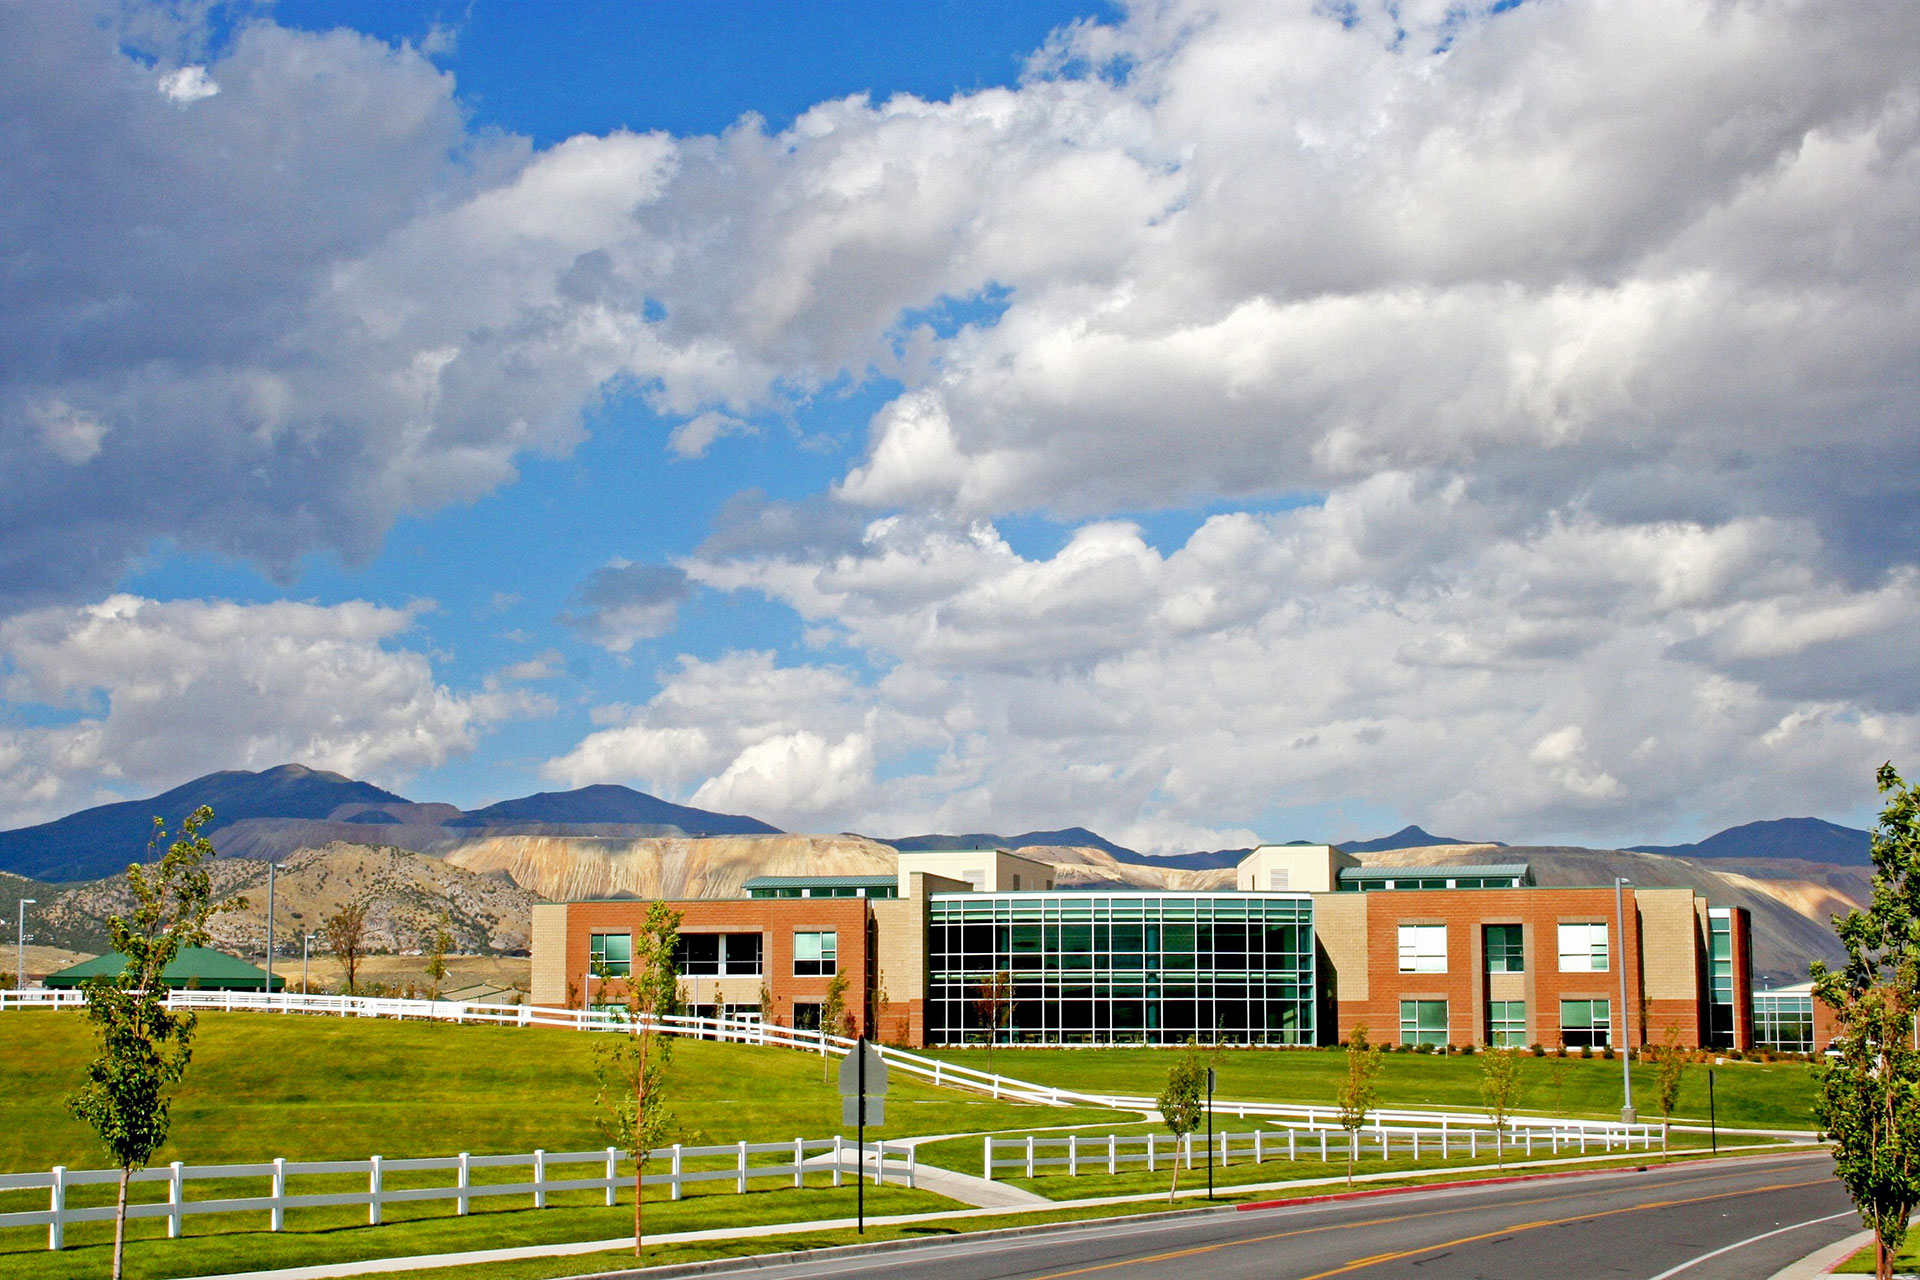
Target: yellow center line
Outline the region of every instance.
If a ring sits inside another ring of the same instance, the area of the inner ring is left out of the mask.
[[[1654,1202],[1508,1226],[1501,1229],[1415,1249],[1362,1258],[1302,1280],[1320,1280],[1386,1262],[1523,1231],[1627,1213],[1826,1184],[1831,1180],[1823,1178],[1801,1182],[1774,1184],[1728,1192]],[[1224,1250],[1315,1234],[1388,1225],[1477,1211],[1486,1206],[1462,1206],[1453,1208],[1392,1216],[1355,1222],[1313,1226],[1083,1267],[1039,1276],[1034,1280],[1061,1280],[1119,1268],[1180,1260]],[[1512,1207],[1575,1199],[1584,1192],[1509,1202]],[[1673,1182],[1658,1185],[1680,1185]]]

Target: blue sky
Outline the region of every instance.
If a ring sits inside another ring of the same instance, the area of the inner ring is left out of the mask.
[[[0,825],[160,790],[205,770],[300,761],[464,805],[606,781],[811,831],[1017,830],[1079,824],[1153,851],[1428,829],[1513,842],[1673,842],[1765,816],[1867,820],[1872,766],[1920,745],[1920,525],[1914,432],[1916,145],[1900,121],[1916,88],[1920,22],[1870,7],[1822,22],[1788,5],[1626,4],[1607,18],[1567,5],[1289,4],[543,5],[14,6],[0,11],[0,118],[20,141],[0,242],[0,443]]]

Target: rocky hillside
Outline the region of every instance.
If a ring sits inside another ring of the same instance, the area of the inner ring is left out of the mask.
[[[334,843],[321,848],[298,851],[281,860],[274,893],[276,949],[282,956],[299,956],[301,934],[320,931],[321,922],[351,900],[369,899],[368,936],[370,949],[398,952],[427,948],[443,914],[457,950],[474,954],[525,951],[535,895],[503,876],[478,874],[424,855],[390,847]],[[96,953],[106,947],[105,919],[131,906],[123,876],[71,885],[40,886],[29,930],[37,940]],[[246,908],[217,916],[211,926],[214,946],[248,957],[265,953],[267,873],[264,861],[222,857],[211,866],[215,892],[222,896],[245,896]]]

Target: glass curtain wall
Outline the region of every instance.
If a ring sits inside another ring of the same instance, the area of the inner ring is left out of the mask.
[[[1012,997],[995,1039],[1003,1043],[1184,1043],[1190,1036],[1206,1042],[1294,1045],[1314,1043],[1314,943],[1310,896],[1019,893],[936,895],[929,906],[929,986],[926,1007],[929,1042],[936,1044],[985,1043],[992,1020],[981,995],[998,973],[1008,975]]]
[[[1708,913],[1709,937],[1710,1026],[1709,1043],[1716,1047],[1732,1047],[1734,1039],[1732,923],[1730,910],[1725,908],[1711,908]]]
[[[1757,992],[1753,995],[1754,1017],[1754,1038],[1756,1047],[1782,1052],[1809,1053],[1813,1052],[1813,997],[1809,994]]]

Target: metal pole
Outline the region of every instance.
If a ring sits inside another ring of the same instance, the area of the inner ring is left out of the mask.
[[[867,1043],[864,1027],[855,1047],[858,1058],[856,1071],[858,1092],[857,1105],[857,1163],[856,1172],[857,1194],[857,1234],[864,1234],[864,1138],[866,1054]]]
[[[309,979],[310,945],[313,936],[311,932],[306,932],[303,938],[302,992],[305,995],[310,989]]]
[[[274,906],[274,893],[276,865],[269,860],[268,864],[269,878],[269,895],[267,912],[266,959],[265,970],[266,974],[265,985],[265,992],[270,996],[272,992],[272,975],[274,936],[273,922]]]
[[[1208,1066],[1207,1071],[1207,1155],[1208,1199],[1213,1201],[1214,1195],[1213,1113],[1213,1103],[1216,1080],[1215,1068]]]
[[[1616,963],[1619,973],[1621,1033],[1623,1042],[1622,1049],[1623,1095],[1622,1123],[1630,1125],[1637,1120],[1633,1105],[1631,1074],[1632,1046],[1629,1032],[1627,980],[1627,949],[1623,886],[1632,882],[1624,877],[1615,877],[1616,902],[1619,942]]]
[[[17,930],[17,955],[16,982],[17,988],[25,990],[27,983],[24,967],[24,943],[25,939],[24,926],[25,906],[37,904],[37,899],[19,899],[19,908]]]
[[[1714,1106],[1714,1072],[1710,1067],[1708,1071],[1710,1116],[1710,1139],[1713,1153],[1717,1154],[1717,1121]]]

